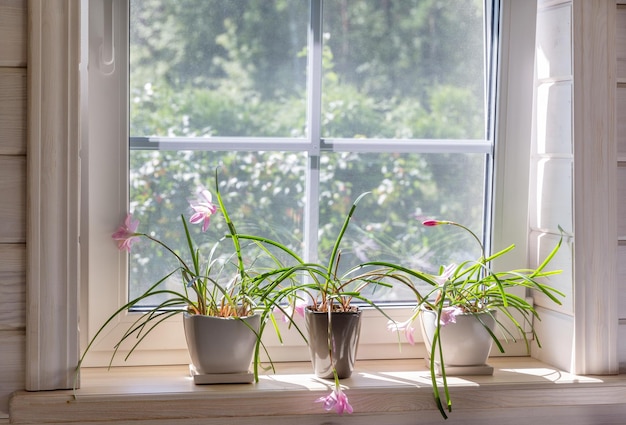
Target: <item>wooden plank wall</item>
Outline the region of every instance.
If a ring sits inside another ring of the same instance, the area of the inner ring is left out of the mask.
[[[560,237],[559,226],[571,234],[573,230],[573,168],[572,99],[573,81],[572,58],[572,1],[540,1],[538,5],[536,51],[536,85],[535,89],[536,107],[535,133],[531,149],[531,192],[529,202],[529,245],[531,266],[538,266],[558,242]],[[541,316],[542,321],[535,321],[535,327],[542,336],[542,348],[534,347],[532,354],[541,360],[567,370],[570,366],[572,353],[574,303],[573,272],[573,256],[571,243],[568,239],[553,260],[550,268],[563,270],[562,274],[550,277],[549,284],[566,294],[561,307],[539,293],[532,294]]]
[[[27,0],[0,0],[0,422],[8,418],[8,400],[12,392],[24,388],[25,378],[25,300],[26,278],[26,163],[27,55]]]
[[[617,167],[618,240],[618,259],[617,263],[618,291],[619,334],[618,347],[618,355],[621,373],[626,372],[626,4],[618,4],[623,2],[618,2],[616,17],[616,48],[617,64],[616,68],[617,78],[616,111]]]

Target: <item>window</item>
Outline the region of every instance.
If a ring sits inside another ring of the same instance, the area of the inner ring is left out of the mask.
[[[90,3],[89,146],[89,275],[89,327],[92,333],[116,307],[154,281],[147,269],[162,277],[157,252],[135,249],[127,271],[127,257],[118,253],[108,237],[129,208],[142,219],[142,227],[178,238],[179,216],[199,185],[210,186],[216,166],[219,170],[229,211],[241,231],[271,232],[309,258],[325,255],[351,202],[362,192],[370,191],[357,210],[356,223],[346,235],[345,268],[361,255],[379,255],[433,271],[473,248],[472,241],[426,237],[416,217],[435,217],[461,221],[489,238],[494,109],[491,16],[495,8],[476,0],[391,2],[361,1],[171,1],[106,1]],[[412,355],[411,348],[399,353],[395,337],[385,333],[385,319],[372,314],[370,329],[380,329],[363,335],[366,357]],[[186,350],[175,321],[161,330],[166,337],[147,340],[144,349],[152,353],[150,362],[170,362]],[[401,318],[406,294],[395,292],[384,295]],[[217,219],[206,239],[225,233]],[[94,351],[106,353],[106,339]],[[119,321],[133,321],[131,311]]]
[[[450,261],[450,252],[464,253],[473,248],[469,239],[454,247],[449,239],[437,247],[421,228],[418,217],[441,217],[462,221],[481,232],[484,214],[487,169],[492,148],[486,129],[484,20],[482,3],[462,0],[447,9],[429,1],[380,4],[376,2],[244,1],[130,1],[130,208],[148,229],[180,241],[181,252],[185,249],[179,216],[199,185],[211,187],[214,169],[218,169],[231,216],[242,232],[270,235],[301,253],[326,258],[351,202],[364,192],[372,192],[357,209],[358,224],[346,236],[341,267],[374,255],[433,271]],[[173,268],[152,245],[137,246],[131,257],[129,296],[137,296]],[[210,232],[200,240],[216,240],[227,231],[217,219]],[[404,302],[409,294],[382,295]]]
[[[100,46],[112,39],[110,30],[105,37],[104,22],[124,22],[124,17],[112,12],[110,0],[107,16],[101,0],[82,0],[80,17],[76,2],[66,9],[44,0],[32,2],[33,16],[31,55],[36,59],[32,64],[33,107],[41,113],[29,122],[31,153],[42,165],[31,169],[31,218],[50,217],[68,217],[66,221],[31,232],[29,246],[49,261],[36,264],[29,281],[28,310],[39,314],[29,314],[27,385],[28,390],[51,389],[71,385],[76,351],[73,327],[77,279],[72,279],[76,256],[72,245],[60,247],[56,238],[58,232],[74,234],[72,227],[75,216],[67,211],[76,211],[77,188],[61,184],[45,192],[37,192],[38,182],[76,182],[75,171],[80,164],[81,264],[80,336],[82,344],[102,322],[102,318],[125,299],[117,285],[119,265],[124,263],[115,249],[110,249],[110,233],[117,226],[126,205],[124,196],[125,165],[119,146],[109,140],[125,140],[119,114],[124,114],[125,87],[112,72],[124,73],[124,66],[115,60],[125,57],[123,34],[113,54],[104,48],[105,55],[91,54],[89,63],[90,77],[80,88],[85,120],[81,126],[80,157],[74,156],[74,139],[59,129],[55,138],[37,131],[41,123],[62,122],[74,131],[78,124],[74,113],[68,113],[68,120],[59,120],[59,104],[72,105],[77,92],[58,88],[74,87],[77,55],[73,42],[78,22],[89,22],[91,37],[83,45],[97,52]],[[500,31],[496,31],[502,50],[498,66],[498,137],[492,206],[494,249],[514,241],[521,258],[512,260],[513,266],[524,260],[528,236],[528,161],[532,114],[534,43],[533,37],[537,3],[502,0]],[[570,290],[576,294],[573,313],[543,315],[542,326],[544,348],[540,358],[576,373],[612,373],[616,364],[609,348],[615,346],[616,321],[611,306],[616,297],[616,288],[610,274],[612,255],[600,256],[606,266],[590,270],[584,258],[588,251],[604,252],[612,239],[608,235],[597,237],[615,215],[611,210],[592,208],[578,214],[581,205],[575,205],[577,221],[585,232],[576,235],[577,247],[566,268],[577,271]],[[591,106],[596,115],[576,112],[573,120],[584,129],[602,120],[605,108],[593,108],[611,91],[585,90],[597,75],[612,79],[615,75],[602,69],[612,61],[589,61],[574,62],[575,70],[596,70],[583,73],[576,104]],[[605,17],[612,17],[611,5],[601,2],[578,2],[572,7],[574,17],[589,18],[582,24],[574,19],[571,30],[582,37],[581,45],[607,45],[607,28]],[[597,167],[602,167],[603,161],[583,162],[574,169],[576,199],[580,200],[591,194],[600,196],[610,206],[610,192],[597,190]],[[56,158],[46,154],[44,146],[68,155],[69,167],[59,167]],[[49,345],[58,349],[68,348],[68,355],[55,358],[38,354]],[[611,138],[598,138],[594,140],[605,148]],[[105,341],[96,348],[104,351],[112,346]],[[162,350],[155,350],[154,356],[166,361]],[[48,320],[60,310],[68,312],[54,320]],[[168,338],[175,338],[181,328],[173,328]],[[588,139],[577,139],[576,147],[585,146]],[[592,149],[605,155],[611,149]],[[95,365],[98,359],[91,355],[88,361]],[[141,355],[142,362],[156,361]],[[108,362],[108,356],[101,356],[101,364]],[[60,270],[59,265],[69,265],[69,269]],[[70,384],[57,384],[59,378]],[[72,58],[67,61],[58,61],[60,57]],[[92,12],[87,20],[87,8]]]

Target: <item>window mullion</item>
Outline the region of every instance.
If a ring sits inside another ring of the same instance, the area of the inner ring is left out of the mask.
[[[319,218],[319,200],[320,182],[319,175],[321,135],[321,94],[322,72],[322,0],[311,0],[308,36],[308,61],[307,84],[307,136],[309,144],[306,178],[306,192],[304,220],[304,257],[306,261],[315,261],[317,257],[317,241]]]

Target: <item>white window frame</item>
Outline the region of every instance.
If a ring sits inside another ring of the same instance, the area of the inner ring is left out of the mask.
[[[89,56],[88,77],[83,77],[85,120],[83,131],[83,176],[81,240],[86,241],[83,245],[82,292],[82,322],[81,345],[83,349],[111,313],[127,301],[127,255],[117,250],[109,236],[122,220],[127,210],[128,188],[127,180],[128,148],[122,143],[114,144],[110,140],[127,140],[127,111],[122,105],[128,105],[126,56],[128,46],[127,31],[113,31],[110,27],[128,21],[126,0],[85,1],[83,17],[89,16],[90,37],[88,43],[91,50],[101,53]],[[509,193],[528,194],[528,179],[507,173],[506,188],[496,183],[492,195],[493,216],[492,239],[495,248],[513,243],[519,247],[514,253],[516,265],[526,264],[527,212],[527,196],[509,197]],[[315,116],[310,118],[315,124],[307,139],[285,140],[270,148],[292,151],[297,144],[299,151],[303,146],[309,153],[309,161],[315,161],[321,151],[359,151],[376,152],[383,142],[398,152],[448,152],[456,148],[459,141],[408,140],[359,140],[357,147],[354,141],[343,139],[321,139]],[[125,362],[123,351],[114,364],[139,365],[177,364],[189,362],[179,316],[158,327]],[[399,351],[397,336],[386,329],[386,319],[374,311],[365,311],[363,327],[359,351],[359,358],[391,358],[422,357],[424,353],[419,330],[415,334],[418,344],[411,346],[405,343]],[[120,315],[91,349],[84,366],[102,366],[108,364],[113,346],[138,313],[127,312]],[[499,140],[508,147],[495,152],[502,164],[519,163],[519,158],[528,158],[528,145],[513,140],[530,140],[532,89],[522,95],[528,107],[528,138],[522,132]],[[308,353],[301,337],[294,332],[280,346],[271,331],[265,333],[273,361],[308,360]],[[309,91],[320,94],[321,62],[309,62]],[[468,152],[492,153],[492,142],[485,141],[462,141]],[[320,31],[310,28],[310,58],[321,56]],[[403,321],[410,313],[410,307],[397,307],[387,311],[393,317]],[[232,138],[212,138],[210,142],[216,149],[232,146]],[[320,96],[309,95],[308,113],[320,109]],[[507,355],[524,355],[526,350],[520,345],[513,345],[507,349]],[[240,149],[249,150],[266,140],[249,138],[249,145],[240,145]],[[166,145],[170,140],[152,138],[146,143]],[[309,196],[306,203],[317,205],[318,197]],[[495,179],[500,182],[502,168],[495,168]],[[318,177],[310,173],[308,177],[315,185]],[[526,43],[518,38],[511,38],[510,43]],[[194,139],[184,139],[191,146],[199,141]],[[489,131],[494,135],[495,122]],[[304,244],[314,251],[314,245]],[[521,166],[521,173],[529,172]],[[315,224],[317,217],[308,222]],[[305,233],[312,234],[310,227]]]

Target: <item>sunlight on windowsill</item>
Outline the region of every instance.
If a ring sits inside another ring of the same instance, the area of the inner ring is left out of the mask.
[[[93,422],[95,415],[106,415],[98,419],[112,422],[176,420],[176,423],[193,423],[192,418],[216,419],[205,423],[221,423],[218,419],[240,417],[252,422],[240,421],[236,423],[272,423],[269,418],[323,417],[334,418],[330,423],[341,423],[346,417],[328,413],[315,400],[331,391],[332,382],[314,377],[309,363],[276,363],[276,374],[263,374],[257,384],[195,385],[186,365],[143,367],[90,368],[83,369],[82,386],[75,401],[70,390],[34,393],[17,393],[13,398],[11,416],[16,423],[37,423],[42,418],[51,423]],[[528,357],[499,357],[489,359],[495,370],[493,376],[470,376],[448,377],[455,416],[478,415],[497,410],[506,415],[507,410],[528,407],[546,409],[561,409],[568,406],[579,407],[586,404],[623,405],[626,398],[626,379],[622,376],[578,376],[563,372]],[[430,375],[423,359],[358,361],[352,377],[341,381],[355,412],[351,417],[366,415],[370,418],[392,414],[397,420],[419,414],[421,418],[438,423],[441,419],[433,401]]]
[[[118,367],[108,370],[104,368],[87,368],[82,371],[82,388],[76,392],[78,396],[90,394],[136,394],[225,392],[252,392],[278,390],[326,391],[331,387],[331,381],[315,377],[308,362],[275,363],[276,373],[269,372],[262,373],[257,384],[203,385],[195,385],[186,365],[171,366]],[[563,372],[528,357],[501,357],[490,359],[490,364],[495,367],[494,376],[448,376],[449,386],[489,386],[505,384],[577,383],[600,383],[604,381],[598,377],[578,376]],[[431,379],[425,360],[421,359],[411,360],[359,360],[352,377],[341,381],[346,389],[361,389],[379,387],[411,387],[415,388],[431,387]]]

